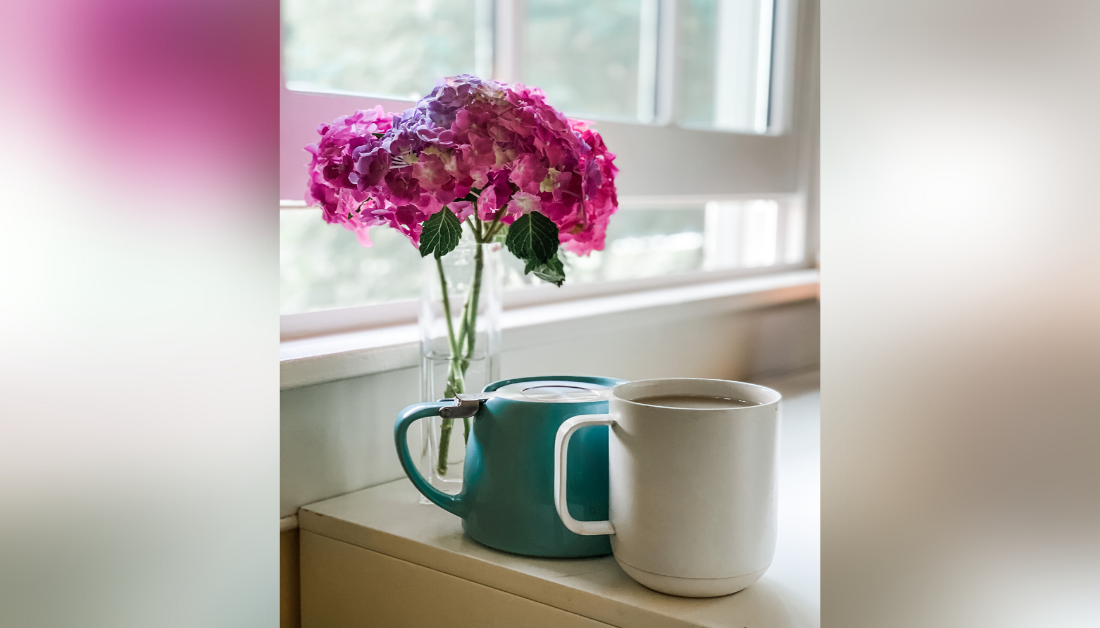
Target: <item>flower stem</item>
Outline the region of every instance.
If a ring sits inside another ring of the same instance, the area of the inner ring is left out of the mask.
[[[452,356],[457,352],[457,348],[451,315],[451,311],[448,290],[441,257],[436,256],[436,263],[439,275],[442,295],[442,300],[446,322],[450,347],[452,351]]]
[[[467,319],[463,321],[465,327],[468,334],[464,366],[466,368],[474,352],[476,340],[476,329],[481,283],[484,265],[483,244],[476,244],[474,274],[468,298]]]
[[[505,212],[505,208],[503,206],[496,214],[492,222],[489,227],[484,239],[486,242],[490,241],[503,226],[504,225],[500,222]]]
[[[448,467],[447,458],[449,451],[450,439],[452,428],[453,419],[443,419],[440,432],[439,455],[436,469],[440,476],[446,475]]]
[[[477,334],[477,318],[484,262],[483,244],[479,242],[476,246],[474,275],[469,295],[467,299],[467,309],[468,317],[463,319],[463,335],[468,339],[466,353],[462,361],[461,368],[464,373],[468,367],[474,353]],[[471,426],[470,418],[464,418],[464,442],[468,443]]]
[[[462,353],[466,343],[468,335],[476,335],[476,325],[470,325],[469,320],[471,316],[471,307],[473,311],[473,317],[476,322],[477,296],[480,289],[481,267],[481,245],[482,241],[480,229],[471,221],[467,223],[470,228],[476,242],[475,271],[472,284],[462,312],[462,324],[457,341],[458,353]],[[463,373],[468,366],[468,359],[463,365]]]
[[[443,313],[446,320],[449,344],[451,349],[451,357],[448,375],[447,396],[465,393],[464,372],[459,363],[460,355],[451,314],[451,309],[447,284],[442,262],[440,257],[436,257],[437,268],[439,274],[444,312]],[[450,437],[454,419],[444,418],[441,423],[439,454],[435,469],[441,476],[446,474],[448,465],[447,458],[449,453]]]
[[[447,322],[448,341],[451,349],[451,354],[445,396],[450,397],[466,392],[464,377],[475,352],[477,328],[477,316],[484,264],[484,243],[488,241],[486,235],[491,228],[497,226],[502,215],[502,210],[487,228],[479,219],[470,221],[469,225],[476,243],[474,272],[471,286],[463,307],[457,335],[451,313],[451,308],[445,275],[441,259],[437,258],[437,267],[439,274],[444,312]],[[447,473],[451,434],[453,429],[453,419],[442,419],[441,425],[438,458],[436,462],[436,470],[441,476]],[[463,418],[463,441],[468,443],[472,423],[470,418]]]
[[[484,225],[477,213],[475,203],[475,211],[472,217],[472,221],[471,228],[474,233],[476,241],[480,242],[484,241],[485,230]]]

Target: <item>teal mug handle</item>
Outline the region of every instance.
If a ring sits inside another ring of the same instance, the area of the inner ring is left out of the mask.
[[[465,505],[463,501],[464,491],[457,495],[450,495],[435,488],[423,477],[417,469],[408,450],[407,433],[409,427],[419,419],[438,416],[440,408],[453,405],[452,401],[414,404],[407,407],[399,413],[394,427],[395,440],[398,457],[404,470],[416,488],[428,499],[445,510],[460,517],[465,514]]]

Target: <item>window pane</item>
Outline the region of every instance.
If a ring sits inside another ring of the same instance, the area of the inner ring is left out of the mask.
[[[805,259],[806,238],[807,234],[806,215],[805,207],[800,203],[792,203],[786,208],[787,218],[785,232],[779,236],[785,239],[785,250],[783,262],[790,264],[800,263]]]
[[[780,216],[791,216],[790,207],[800,207],[794,203],[781,206],[776,200],[749,200],[712,202],[706,204],[706,237],[704,261],[703,267],[708,270],[761,267],[787,261],[778,259],[780,240]],[[790,242],[790,235],[785,232],[783,240]],[[792,226],[788,217],[787,228]],[[798,228],[805,228],[799,223]]]
[[[705,221],[705,208],[701,205],[679,207],[635,209],[622,209],[614,215],[609,224],[604,251],[592,251],[588,257],[582,257],[567,253],[565,257],[566,285],[611,280],[619,280],[663,276],[682,272],[702,269]],[[523,263],[505,255],[505,288],[513,288],[540,283],[532,276],[523,276]]]
[[[416,100],[430,91],[438,78],[464,73],[488,75],[491,62],[489,4],[475,0],[283,0],[284,71],[289,87],[311,91],[340,90]]]
[[[769,120],[774,0],[688,0],[680,4],[678,41],[680,50],[679,122],[686,126],[746,132],[764,133],[768,130]]]
[[[543,89],[552,105],[570,115],[637,120],[639,116],[639,60],[643,45],[649,48],[655,46],[656,3],[649,0],[528,0],[526,8],[526,29],[524,34],[523,83]],[[643,120],[648,121],[652,114],[651,81],[645,80],[655,62],[655,55],[646,54],[646,64],[641,83],[647,91],[642,103]],[[643,38],[643,21],[647,27]]]
[[[414,246],[402,235],[393,229],[377,228],[371,230],[372,248],[362,247],[353,233],[339,226],[325,223],[321,217],[321,209],[287,209],[280,212],[280,270],[281,314],[287,314],[420,298],[420,257]]]
[[[623,207],[609,222],[604,251],[593,251],[587,258],[565,253],[566,285],[667,276],[694,271],[765,267],[783,263],[797,263],[803,259],[805,231],[804,211],[800,203],[769,200],[748,200],[659,207]],[[381,303],[419,298],[421,263],[418,251],[397,231],[382,226],[371,230],[372,248],[361,247],[353,233],[322,221],[319,208],[281,210],[281,313],[286,314]],[[523,263],[506,251],[502,254],[505,288],[511,290],[545,284],[533,275],[523,275]]]

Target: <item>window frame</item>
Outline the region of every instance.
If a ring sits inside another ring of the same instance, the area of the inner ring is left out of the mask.
[[[656,205],[728,200],[771,199],[804,205],[806,218],[804,262],[753,268],[693,271],[669,276],[571,285],[561,287],[541,286],[504,293],[505,309],[562,301],[659,289],[679,285],[714,282],[813,267],[817,252],[817,119],[816,0],[774,0],[769,128],[765,134],[751,134],[726,130],[685,127],[676,122],[677,27],[678,0],[643,0],[657,16],[654,113],[651,123],[596,120],[596,126],[618,156],[620,205]],[[307,154],[302,148],[315,140],[317,125],[358,109],[382,105],[386,111],[402,111],[414,105],[415,101],[345,93],[306,92],[290,90],[280,74],[280,209],[304,208]],[[281,338],[285,340],[409,323],[416,320],[417,301],[404,301],[281,315]],[[493,4],[493,78],[511,83],[522,73],[525,0],[482,0]],[[683,164],[682,154],[692,154],[694,168]],[[655,153],[651,146],[663,146],[665,150]],[[796,92],[795,84],[803,85],[804,92]]]

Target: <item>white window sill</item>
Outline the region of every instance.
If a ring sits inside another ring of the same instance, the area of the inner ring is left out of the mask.
[[[557,340],[583,333],[598,333],[600,329],[619,329],[636,325],[652,326],[695,317],[748,310],[814,298],[818,295],[819,271],[810,269],[785,272],[761,276],[600,297],[505,310],[502,322],[504,351],[538,345],[550,338]],[[280,377],[282,390],[417,366],[419,361],[418,332],[415,323],[283,341],[280,346]]]

